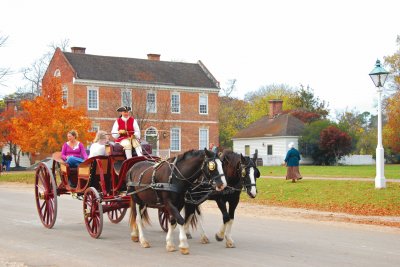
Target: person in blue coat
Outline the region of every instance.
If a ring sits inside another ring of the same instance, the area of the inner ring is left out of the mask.
[[[299,162],[301,159],[300,154],[298,150],[294,148],[294,143],[292,142],[288,144],[289,149],[285,158],[285,164],[287,167],[287,171],[286,180],[290,180],[290,178],[294,184],[297,180],[298,180],[302,179],[302,175],[300,174],[299,167]]]

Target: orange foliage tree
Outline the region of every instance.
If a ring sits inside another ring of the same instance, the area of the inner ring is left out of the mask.
[[[385,146],[391,148],[393,152],[400,153],[400,91],[398,91],[388,99],[386,108],[387,118],[387,122],[384,127],[383,133]]]
[[[43,94],[30,101],[26,100],[21,102],[22,112],[18,117],[12,119],[12,140],[21,147],[23,151],[33,153],[39,152],[44,154],[60,151],[63,144],[67,139],[67,132],[74,128],[79,134],[79,141],[86,145],[88,140],[93,139],[93,133],[89,132],[91,126],[91,122],[86,116],[84,110],[77,110],[70,108],[64,106],[62,96],[61,83],[58,78],[52,78],[42,89]]]

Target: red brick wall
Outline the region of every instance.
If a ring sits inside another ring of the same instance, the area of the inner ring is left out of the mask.
[[[208,97],[208,115],[203,115],[199,114],[199,92],[188,92],[180,91],[180,100],[181,112],[178,114],[171,114],[170,109],[171,90],[155,90],[157,102],[157,113],[151,115],[140,111],[138,119],[143,119],[147,122],[141,128],[141,134],[143,139],[145,130],[150,127],[155,127],[159,132],[159,149],[169,149],[170,145],[170,136],[169,134],[171,127],[181,127],[181,153],[190,149],[198,149],[199,139],[199,127],[209,128],[209,142],[218,144],[219,137],[218,117],[219,102],[217,93],[207,93]],[[119,115],[116,110],[121,104],[121,88],[104,86],[98,87],[99,97],[99,110],[87,110],[87,92],[88,86],[84,85],[73,84],[74,71],[66,59],[61,51],[57,49],[42,82],[44,83],[53,76],[56,69],[61,70],[61,80],[64,85],[68,86],[68,106],[76,108],[82,108],[87,111],[88,117],[92,119],[93,123],[100,126],[100,129],[110,132],[114,121]],[[146,89],[132,89],[133,107],[134,114],[136,114],[135,110],[144,108],[146,104]],[[167,133],[167,138],[162,137],[163,132]],[[162,121],[148,121],[157,119]]]

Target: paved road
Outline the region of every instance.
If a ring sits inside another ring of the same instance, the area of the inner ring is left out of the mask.
[[[145,249],[130,241],[127,219],[116,225],[109,223],[106,216],[101,238],[96,240],[88,236],[83,220],[81,208],[82,203],[67,196],[59,197],[59,210],[56,225],[52,230],[46,229],[40,223],[33,200],[33,191],[28,188],[15,188],[0,184],[0,266],[179,266],[325,266],[365,266],[398,266],[400,259],[400,232],[399,228],[376,227],[338,223],[327,223],[312,221],[250,215],[237,216],[233,229],[233,234],[237,247],[233,249],[227,249],[223,244],[214,240],[208,245],[200,245],[198,233],[194,232],[194,239],[190,241],[191,254],[186,256],[178,252],[170,253],[165,251],[165,235],[161,230],[154,212],[152,214],[153,226],[147,228],[147,235],[152,244],[152,248]],[[213,208],[206,210],[206,230],[211,238],[219,227],[220,217]]]

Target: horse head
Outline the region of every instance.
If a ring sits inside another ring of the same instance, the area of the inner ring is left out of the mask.
[[[227,185],[227,183],[223,169],[222,163],[217,154],[205,148],[204,150],[205,154],[202,169],[204,175],[215,183],[216,189],[218,191],[222,191]]]
[[[256,184],[256,179],[260,177],[260,173],[256,165],[257,154],[257,151],[252,158],[251,158],[247,156],[244,157],[241,153],[241,168],[240,166],[241,172],[241,176],[243,184],[243,185],[246,189],[247,194],[252,198],[255,198],[257,193]]]

